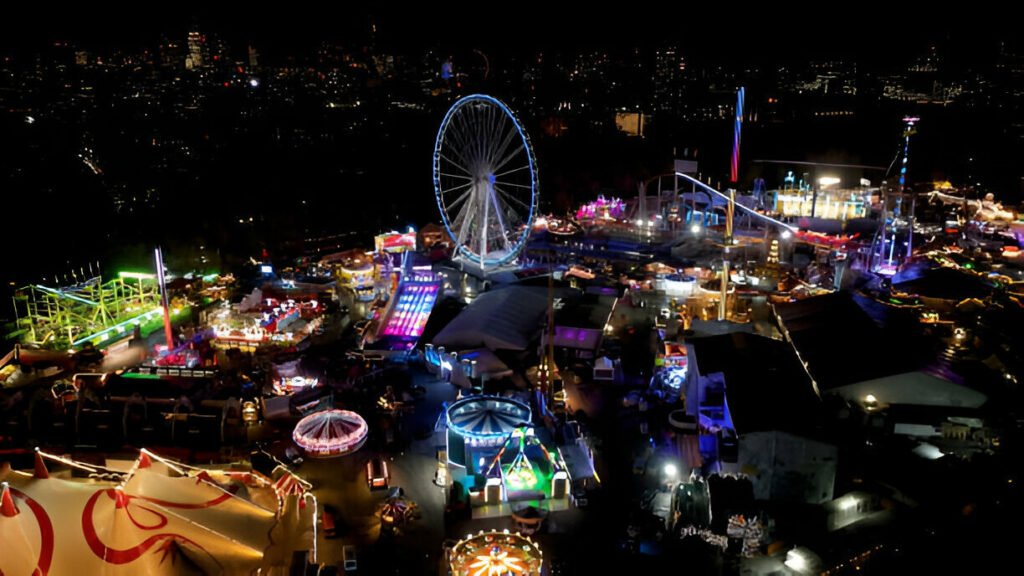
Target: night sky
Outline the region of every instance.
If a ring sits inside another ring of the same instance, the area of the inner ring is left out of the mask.
[[[0,49],[7,51],[29,49],[57,40],[73,40],[93,49],[154,46],[161,36],[179,37],[192,25],[220,34],[236,47],[252,42],[263,50],[297,55],[303,47],[326,41],[359,44],[368,41],[371,22],[377,26],[377,43],[403,50],[439,46],[480,48],[500,52],[536,48],[599,47],[608,49],[676,43],[694,57],[748,62],[762,65],[830,56],[853,57],[878,66],[920,51],[923,44],[937,41],[952,45],[963,58],[991,48],[997,41],[1015,39],[1012,19],[1000,17],[999,12],[957,13],[949,28],[942,28],[941,21],[953,15],[936,7],[929,12],[889,7],[872,9],[862,3],[822,5],[818,8],[717,10],[650,3],[629,3],[629,9],[599,9],[595,2],[576,7],[518,4],[420,6],[389,10],[316,5],[303,8],[259,7],[255,3],[191,12],[169,2],[144,16],[137,15],[138,5],[125,8],[93,7],[42,11],[35,8],[17,8],[0,22]]]
[[[317,47],[327,42],[355,55],[394,54],[415,65],[450,54],[458,67],[472,73],[473,49],[485,53],[496,70],[518,70],[526,56],[547,51],[547,65],[565,65],[570,54],[590,58],[590,50],[610,53],[617,66],[650,59],[654,47],[677,46],[694,71],[722,68],[753,80],[747,90],[753,104],[767,95],[756,83],[784,66],[805,72],[810,62],[833,58],[856,62],[859,77],[902,72],[932,44],[938,46],[950,75],[970,83],[971,71],[994,69],[1001,40],[1020,54],[1008,17],[1001,14],[955,14],[956,29],[934,24],[936,18],[953,21],[953,15],[830,4],[811,9],[720,10],[632,3],[616,9],[516,3],[372,8],[286,4],[270,6],[251,3],[196,12],[179,3],[145,5],[157,11],[142,15],[138,3],[116,8],[87,5],[56,9],[42,5],[6,9],[0,20],[0,57],[13,56],[11,68],[24,71],[62,51],[47,48],[59,41],[95,53],[155,51],[162,42],[184,43],[190,28],[225,40],[232,58],[243,61],[249,44],[258,49],[260,65],[292,70],[315,69]],[[244,123],[245,136],[231,141],[238,111],[245,107],[240,91],[207,91],[209,116],[186,126],[176,120],[155,125],[154,130],[192,145],[201,160],[166,174],[146,168],[150,159],[133,157],[139,147],[124,144],[138,124],[90,116],[81,124],[50,118],[30,128],[13,107],[0,127],[0,173],[13,175],[6,188],[14,212],[33,214],[40,191],[62,198],[57,214],[72,224],[81,216],[80,204],[103,212],[112,193],[160,188],[164,201],[184,210],[187,200],[217,189],[221,209],[201,212],[213,222],[232,221],[249,190],[262,190],[269,196],[301,190],[320,203],[312,214],[336,214],[339,192],[377,190],[385,173],[390,194],[357,204],[364,212],[344,211],[355,223],[329,217],[331,229],[418,225],[434,219],[429,150],[446,102],[439,98],[417,116],[387,109],[387,98],[362,84],[372,103],[357,115],[362,126],[384,121],[388,128],[348,137],[340,111],[326,119],[305,103],[286,108],[264,107],[265,120]],[[634,191],[635,181],[667,166],[674,149],[701,150],[704,169],[717,176],[725,173],[732,129],[725,120],[672,127],[669,121],[644,141],[630,141],[582,127],[559,139],[534,138],[541,165],[544,210],[563,210],[606,189]],[[979,174],[1007,203],[1018,201],[1024,180],[1014,162],[1024,141],[1009,129],[1020,106],[1008,112],[987,104],[969,110],[930,108],[914,145],[913,177],[920,181],[947,177],[959,183]],[[855,122],[780,122],[749,126],[744,135],[745,183],[757,175],[776,182],[782,173],[753,159],[785,159],[889,165],[899,149],[903,103],[856,102],[861,109]],[[322,131],[337,138],[314,150],[274,146],[276,129],[297,127],[306,133]],[[83,176],[76,155],[86,135],[95,142],[107,170],[106,180]],[[521,75],[488,84],[477,78],[462,88],[490,92],[513,101],[525,88]],[[181,235],[183,244],[192,240],[178,229],[156,230],[149,222],[144,226],[118,225],[116,231],[138,233],[140,245]],[[17,271],[27,279],[53,270],[52,258],[24,255]],[[78,241],[79,255],[62,245],[54,253],[68,261],[94,259],[95,248]],[[530,130],[539,135],[543,104],[524,114]],[[274,230],[321,229],[304,218]],[[565,87],[548,78],[540,89],[551,99]],[[29,236],[34,224],[28,219],[16,222]],[[601,107],[602,86],[588,98]],[[965,169],[966,158],[977,156],[977,163]],[[699,94],[687,100],[699,106]]]

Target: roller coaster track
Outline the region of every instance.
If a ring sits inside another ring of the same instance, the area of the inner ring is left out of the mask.
[[[797,230],[797,227],[780,221],[760,213],[745,206],[739,203],[733,203],[736,209],[745,213],[752,218],[779,229],[793,232]],[[675,172],[676,176],[692,183],[713,197],[717,197],[729,202],[729,195],[717,190],[695,178],[686,174],[679,172]]]

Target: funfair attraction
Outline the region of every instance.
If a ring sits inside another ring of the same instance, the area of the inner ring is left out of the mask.
[[[547,508],[558,508],[567,502],[570,478],[565,463],[556,449],[549,450],[534,433],[530,424],[531,410],[526,404],[513,399],[491,396],[472,396],[455,401],[446,411],[448,464],[451,477],[458,480],[469,489],[470,504],[474,506],[497,505],[500,514],[502,504],[519,500],[541,500]]]
[[[124,271],[106,282],[99,274],[58,287],[34,284],[18,289],[14,295],[17,329],[14,335],[23,343],[55,350],[78,349],[87,344],[100,348],[132,336],[138,329],[144,337],[165,327],[160,289],[156,274]],[[186,312],[186,308],[178,306],[170,309],[171,317],[177,317]]]
[[[346,410],[332,409],[313,413],[303,418],[297,423],[292,436],[293,440],[308,456],[316,458],[332,458],[348,455],[362,447],[368,436],[368,427],[365,421],[359,414]]]
[[[471,396],[453,402],[447,410],[448,450],[449,460],[455,464],[466,466],[470,464],[467,459],[469,450],[479,448],[496,450],[502,446],[508,437],[517,427],[531,423],[531,411],[529,406],[516,400],[493,396]],[[460,449],[464,444],[467,450]]]
[[[459,99],[445,115],[436,138],[433,159],[433,175],[436,201],[446,230],[453,241],[457,258],[482,272],[513,263],[524,248],[538,211],[538,178],[536,162],[529,137],[514,113],[505,103],[489,95],[475,94]]]
[[[603,195],[599,195],[596,200],[582,205],[576,212],[576,220],[582,222],[587,222],[599,220],[617,220],[627,217],[627,208],[625,202],[619,198],[615,197],[608,199]]]
[[[408,349],[413,347],[423,331],[437,297],[440,286],[438,282],[431,278],[424,281],[407,281],[402,283],[394,300],[393,306],[389,313],[381,331],[382,335],[393,341],[393,347]]]
[[[548,500],[564,499],[568,497],[569,479],[567,468],[560,458],[556,449],[554,453],[550,452],[536,436],[532,427],[520,426],[509,435],[501,448],[482,471],[485,480],[484,503],[493,503],[495,496],[500,496],[500,501],[508,501],[541,498]]]
[[[264,346],[291,346],[305,339],[322,324],[324,309],[313,293],[295,293],[294,298],[274,292],[269,285],[266,290],[256,289],[235,306],[224,302],[222,306],[207,313],[207,322],[213,330],[216,345],[229,348],[254,349]]]
[[[401,252],[399,265],[396,269],[398,282],[380,316],[373,335],[363,346],[388,354],[403,354],[413,349],[422,335],[441,290],[441,278],[433,272],[430,265],[422,263],[410,252]]]
[[[541,576],[543,568],[543,553],[537,544],[527,536],[505,530],[501,532],[493,530],[488,532],[482,531],[475,535],[468,535],[454,545],[449,558],[451,573],[455,576]]]

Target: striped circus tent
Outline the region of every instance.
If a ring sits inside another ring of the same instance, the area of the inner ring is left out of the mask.
[[[271,480],[252,472],[206,471],[163,460],[144,451],[127,474],[51,456],[44,456],[88,473],[93,478],[73,478],[65,472],[51,476],[40,454],[34,472],[3,471],[0,519],[0,570],[5,576],[63,574],[127,575],[230,574],[287,574],[295,550],[313,550],[314,507],[299,507],[299,500],[313,497],[307,493],[279,497]]]

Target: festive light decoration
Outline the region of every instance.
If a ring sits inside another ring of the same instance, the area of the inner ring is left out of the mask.
[[[764,530],[760,519],[756,516],[749,519],[743,515],[732,515],[729,519],[726,531],[728,537],[742,540],[742,556],[749,557],[756,555],[759,551],[760,544],[764,536]]]
[[[268,339],[268,334],[264,329],[254,324],[240,329],[233,329],[226,324],[221,324],[213,327],[215,338],[223,340],[230,340],[254,342],[262,342]]]
[[[680,538],[684,539],[690,536],[697,536],[709,544],[724,550],[728,547],[728,538],[722,535],[716,534],[706,529],[699,529],[692,525],[683,527],[680,531]]]

